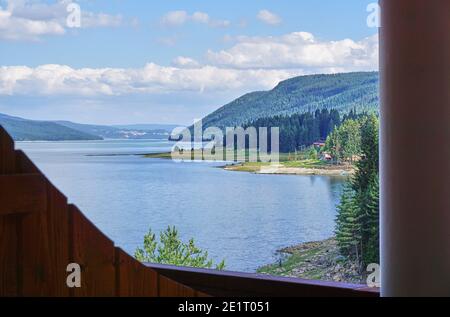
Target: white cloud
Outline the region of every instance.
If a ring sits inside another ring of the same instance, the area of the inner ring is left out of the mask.
[[[178,11],[172,11],[165,14],[161,19],[161,23],[166,26],[173,27],[181,26],[188,22],[190,22],[207,25],[211,27],[227,27],[232,23],[227,20],[213,19],[206,13],[197,11],[191,15],[185,11],[180,10]]]
[[[187,57],[179,56],[172,61],[172,65],[175,67],[184,68],[196,68],[200,66],[200,64],[195,60],[191,58]]]
[[[267,24],[272,25],[279,25],[281,22],[282,24],[282,20],[279,16],[272,12],[268,10],[262,10],[258,13],[257,17],[259,20]]]
[[[192,16],[192,20],[195,22],[207,24],[210,22],[210,18],[209,15],[203,12],[195,12]]]
[[[94,69],[90,68],[76,69],[62,65],[44,65],[34,68],[19,66],[6,66],[0,67],[0,95],[75,95],[88,96],[111,95],[144,94],[155,94],[175,92],[203,92],[226,91],[271,88],[280,81],[299,74],[298,71],[288,70],[245,70],[225,69],[212,66],[180,67],[165,67],[151,63],[140,69],[124,69],[112,68]],[[183,60],[182,63],[190,62],[193,60]]]
[[[378,39],[376,35],[357,41],[347,39],[336,41],[319,41],[311,33],[303,32],[295,32],[277,37],[272,36],[266,37],[238,37],[235,45],[229,49],[223,50],[217,52],[209,50],[206,56],[208,63],[222,67],[241,69],[288,69],[292,68],[310,70],[317,72],[328,72],[332,70],[352,71],[377,69],[378,63]]]
[[[188,13],[185,11],[170,11],[172,12],[168,12],[166,15],[165,14],[161,20],[162,24],[168,26],[178,26],[182,25],[188,21],[189,17]]]
[[[61,35],[65,33],[65,28],[58,22],[51,20],[47,21],[41,20],[36,20],[14,17],[10,11],[4,10],[0,6],[0,39],[9,40],[20,40],[24,39],[29,40],[36,40],[43,35]]]
[[[54,3],[50,4],[41,1],[23,0],[7,0],[7,8],[0,7],[0,40],[30,40],[35,41],[41,39],[42,36],[51,35],[64,35],[67,31],[67,27],[66,22],[68,14],[66,7],[72,1],[66,0],[60,0]],[[81,10],[81,28],[104,27],[115,27],[119,26],[124,22],[120,15],[115,16],[102,13],[95,13]]]
[[[336,41],[319,41],[312,34],[304,32],[297,32],[275,37],[238,37],[235,44],[231,48],[217,52],[208,51],[205,61],[199,61],[181,55],[172,61],[172,66],[163,66],[150,63],[141,68],[86,68],[76,69],[63,65],[44,65],[34,68],[22,66],[0,66],[0,95],[50,96],[55,95],[100,96],[145,95],[173,93],[224,93],[236,95],[246,91],[270,89],[283,80],[294,76],[318,73],[329,73],[372,70],[376,70],[378,65],[378,37],[374,36],[358,41],[347,39]]]
[[[123,17],[120,15],[110,15],[102,13],[98,13],[86,12],[82,11],[81,26],[83,28],[106,27],[120,27],[123,23]],[[136,19],[132,19],[130,23],[132,25],[136,25]]]
[[[66,7],[71,1],[64,0],[60,0],[50,4],[41,1],[19,0],[7,0],[7,11],[11,12],[14,17],[29,20],[38,20],[42,21],[55,20],[61,18],[61,16],[66,15]]]

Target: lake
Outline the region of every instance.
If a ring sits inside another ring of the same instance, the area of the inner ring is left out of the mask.
[[[178,228],[183,239],[195,238],[196,244],[209,252],[210,256],[217,261],[225,258],[227,270],[253,272],[261,266],[278,260],[276,250],[303,242],[326,239],[333,235],[336,207],[342,189],[343,179],[320,176],[298,176],[262,175],[225,171],[219,167],[224,163],[206,163],[202,162],[176,163],[169,160],[143,158],[135,154],[169,151],[172,144],[166,141],[138,140],[108,140],[85,142],[18,142],[17,147],[24,150],[57,187],[75,204],[106,234],[120,247],[133,255],[136,248],[142,244],[143,238],[150,228],[157,233],[174,224]]]

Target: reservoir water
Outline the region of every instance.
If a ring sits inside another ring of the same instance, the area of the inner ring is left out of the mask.
[[[172,144],[166,141],[138,140],[110,140],[86,142],[18,142],[17,147],[24,150],[57,187],[74,203],[106,234],[120,247],[133,255],[149,228],[158,233],[169,226],[176,226],[184,240],[195,237],[196,244],[207,251],[217,261],[225,258],[227,270],[253,272],[259,267],[277,260],[277,249],[303,242],[325,239],[333,236],[335,212],[344,179],[319,176],[298,176],[264,175],[226,171],[218,167],[224,163],[176,163],[170,160],[150,159],[134,154],[168,151]]]

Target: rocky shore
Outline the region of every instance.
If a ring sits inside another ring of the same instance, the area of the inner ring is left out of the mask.
[[[339,252],[336,240],[334,238],[322,241],[305,243],[279,250],[281,260],[277,263],[265,266],[258,269],[258,273],[289,277],[327,281],[342,282],[358,284],[364,284],[366,279],[364,274],[359,273],[359,269],[357,264],[342,257]]]

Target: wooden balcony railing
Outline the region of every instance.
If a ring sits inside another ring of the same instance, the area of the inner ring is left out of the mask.
[[[213,296],[378,296],[378,292],[361,286],[344,284],[269,277],[258,275],[184,268],[160,265],[143,265],[119,248],[87,219],[76,206],[69,204],[67,199],[39,170],[22,151],[15,150],[13,141],[0,125],[0,296],[74,296],[78,297],[93,296],[139,296],[150,297],[179,296],[188,297]],[[66,268],[69,263],[77,263],[82,267],[81,288],[68,288],[66,284],[67,275]]]

